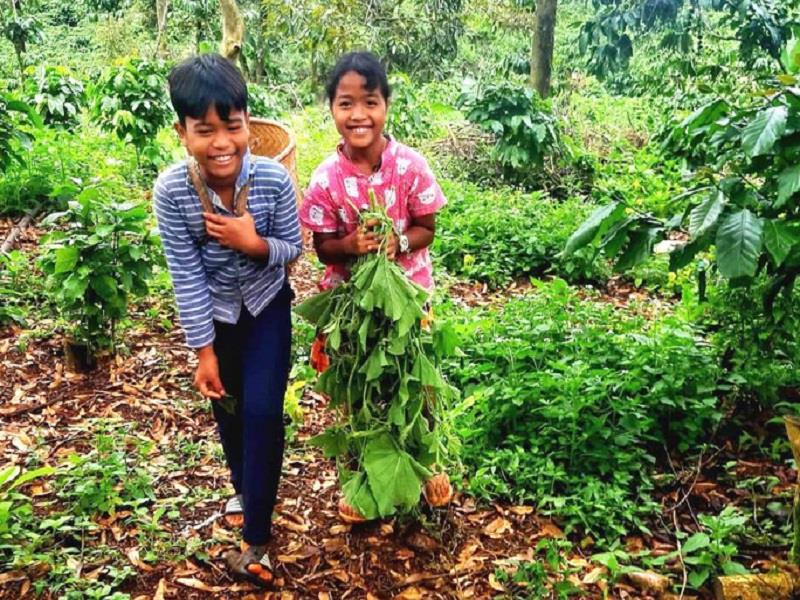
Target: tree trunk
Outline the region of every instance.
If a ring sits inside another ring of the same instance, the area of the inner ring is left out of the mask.
[[[542,98],[546,98],[550,93],[552,64],[557,5],[557,0],[538,0],[535,18],[535,29],[531,54],[531,83]]]
[[[786,572],[779,572],[775,573],[726,576],[719,577],[714,583],[714,591],[716,600],[793,600],[798,589],[796,576]]]
[[[240,11],[235,0],[219,0],[220,4],[222,19],[222,39],[220,47],[220,54],[234,62],[237,62],[240,54],[244,39],[244,21]]]
[[[157,18],[157,32],[155,53],[156,57],[160,55],[164,31],[166,27],[169,4],[169,0],[156,0]]]

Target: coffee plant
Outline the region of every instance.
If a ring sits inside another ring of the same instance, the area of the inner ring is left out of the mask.
[[[94,349],[113,347],[115,340],[115,327],[126,315],[130,298],[147,293],[147,282],[153,266],[156,239],[149,227],[150,216],[144,205],[128,202],[121,202],[107,196],[107,191],[98,185],[91,184],[77,190],[66,211],[51,214],[46,220],[46,224],[58,223],[63,227],[46,235],[40,264],[47,277],[47,284],[61,315],[70,323],[73,340]]]

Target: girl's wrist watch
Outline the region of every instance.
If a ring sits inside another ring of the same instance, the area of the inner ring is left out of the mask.
[[[398,237],[399,249],[401,253],[409,253],[410,249],[408,237],[404,234],[400,234]]]

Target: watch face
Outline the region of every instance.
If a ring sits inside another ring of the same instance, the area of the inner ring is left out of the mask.
[[[399,243],[400,251],[403,252],[408,252],[409,250],[409,241],[407,236],[405,235],[400,235],[399,238]]]

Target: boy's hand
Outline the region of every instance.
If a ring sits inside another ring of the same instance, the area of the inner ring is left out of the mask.
[[[207,233],[222,245],[255,257],[264,257],[267,251],[266,243],[257,233],[252,215],[247,211],[240,217],[231,217],[210,213],[204,213]]]
[[[197,390],[204,396],[216,400],[220,399],[226,394],[220,378],[218,360],[212,346],[209,345],[198,350],[197,354],[199,362],[194,379],[194,384]]]
[[[380,238],[371,229],[379,222],[375,220],[370,220],[358,227],[350,234],[343,238],[347,252],[354,255],[361,255],[377,251],[380,243]]]

